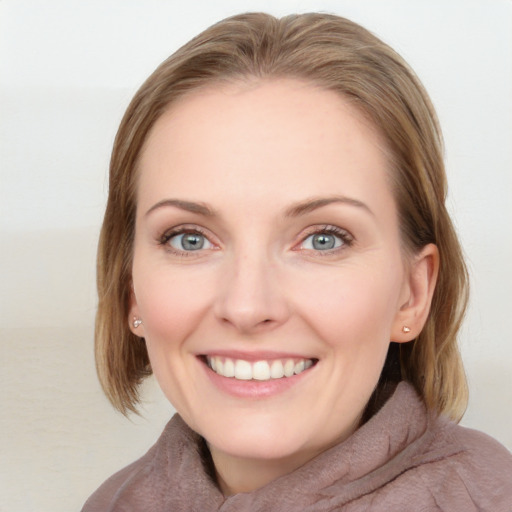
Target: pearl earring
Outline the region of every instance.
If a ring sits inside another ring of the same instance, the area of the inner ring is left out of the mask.
[[[407,334],[408,333],[412,330],[407,326],[404,325],[402,328],[402,332]]]
[[[133,320],[133,326],[134,328],[138,328],[142,323],[142,320],[136,317],[134,317]]]

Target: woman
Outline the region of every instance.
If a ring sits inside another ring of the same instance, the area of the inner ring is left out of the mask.
[[[152,372],[177,412],[154,447],[145,456],[112,477],[88,500],[83,511],[246,510],[410,510],[412,502],[415,510],[511,510],[512,457],[507,450],[485,435],[456,426],[466,406],[466,385],[456,341],[467,298],[467,276],[459,245],[444,204],[446,187],[437,119],[428,98],[414,74],[394,51],[358,25],[336,16],[313,14],[276,19],[266,14],[246,14],[227,19],[206,30],[163,63],[138,91],[122,121],[112,155],[109,198],[99,246],[96,349],[99,378],[112,404],[124,413],[135,410],[139,382]]]

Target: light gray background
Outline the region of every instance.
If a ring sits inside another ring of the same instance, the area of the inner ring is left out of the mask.
[[[392,45],[412,64],[431,94],[444,129],[450,188],[449,203],[468,258],[473,286],[471,307],[461,341],[471,388],[471,402],[463,424],[486,431],[512,449],[512,342],[511,338],[512,242],[511,229],[512,161],[512,3],[507,0],[402,0],[270,1],[60,0],[0,0],[0,331],[0,512],[54,512],[79,510],[86,497],[108,476],[143,453],[155,440],[172,411],[152,380],[146,385],[144,417],[127,420],[112,410],[99,389],[94,369],[92,344],[95,303],[95,247],[105,201],[109,153],[120,118],[135,90],[160,61],[202,29],[225,16],[248,10],[264,10],[278,15],[315,10],[334,12],[362,23]]]

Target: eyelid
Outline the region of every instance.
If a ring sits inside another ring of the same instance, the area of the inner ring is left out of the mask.
[[[356,238],[347,230],[334,225],[325,224],[323,225],[310,226],[303,231],[300,236],[300,242],[295,247],[299,250],[308,251],[324,255],[332,254],[351,246]],[[302,247],[305,242],[309,237],[324,233],[338,237],[342,242],[341,246],[330,249],[323,250],[307,249]]]
[[[199,256],[203,253],[214,250],[220,249],[220,244],[213,233],[201,226],[194,224],[182,224],[167,229],[157,236],[156,241],[168,251],[173,254],[180,256]],[[342,251],[353,244],[355,238],[348,230],[335,225],[327,224],[309,226],[300,233],[298,242],[294,245],[293,250],[301,250],[323,255],[333,254]],[[173,247],[168,243],[170,239],[181,234],[186,234],[188,233],[196,233],[204,236],[213,247],[202,249],[195,251],[182,251]],[[341,246],[326,250],[308,249],[302,247],[306,239],[314,235],[324,233],[338,237],[342,242]]]
[[[200,253],[205,253],[205,252],[217,249],[219,245],[212,233],[200,226],[193,224],[182,224],[165,230],[162,234],[157,237],[158,244],[164,247],[166,251],[170,252],[172,254],[180,256],[200,256]],[[194,233],[205,237],[213,247],[202,249],[195,251],[182,251],[170,245],[169,241],[174,237],[185,234],[194,234]]]
[[[174,236],[181,234],[188,233],[197,233],[202,235],[207,236],[204,230],[199,226],[195,225],[183,224],[184,225],[179,225],[169,228],[165,229],[158,237],[159,242],[164,243]]]

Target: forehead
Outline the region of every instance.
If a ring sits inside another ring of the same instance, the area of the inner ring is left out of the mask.
[[[188,94],[175,103],[157,120],[146,141],[140,160],[139,188],[145,195],[161,195],[166,188],[171,195],[194,196],[207,196],[219,193],[227,188],[238,195],[277,194],[284,201],[294,201],[307,196],[321,195],[326,193],[361,194],[367,188],[366,194],[388,188],[387,179],[388,160],[384,140],[373,126],[349,101],[338,94],[301,81],[287,79],[223,85],[198,90]],[[147,199],[139,194],[139,200]]]

